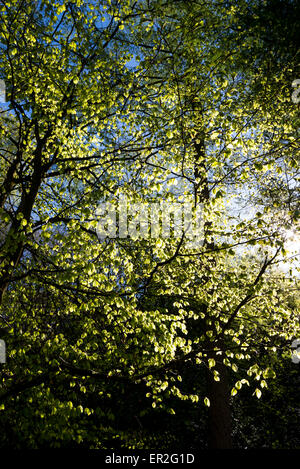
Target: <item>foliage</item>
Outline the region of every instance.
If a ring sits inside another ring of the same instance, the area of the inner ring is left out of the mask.
[[[259,28],[259,21],[241,31],[249,2],[241,2],[239,9],[224,2],[100,1],[96,2],[43,0],[32,2],[13,0],[1,4],[1,50],[0,73],[7,86],[8,102],[0,116],[1,163],[1,248],[0,252],[1,336],[7,343],[8,359],[1,369],[1,409],[5,431],[0,445],[31,448],[80,446],[96,448],[174,445],[178,436],[167,428],[157,437],[154,414],[169,423],[186,411],[191,415],[190,426],[205,425],[207,407],[216,405],[207,385],[207,375],[223,384],[225,367],[232,383],[232,397],[248,384],[259,399],[274,371],[265,358],[280,348],[287,350],[300,329],[295,306],[286,302],[286,291],[272,274],[273,266],[286,259],[285,232],[297,222],[297,106],[291,102],[285,71],[277,73],[276,87],[262,65],[260,40],[253,48],[252,36]],[[189,202],[196,207],[201,204],[204,225],[202,246],[191,246],[184,234],[179,238],[129,237],[97,239],[97,208],[100,203],[119,200],[126,195],[131,205],[143,201]],[[250,52],[246,67],[242,66],[244,54]],[[201,429],[197,442],[204,445]],[[283,193],[286,198],[281,206],[279,198]]]

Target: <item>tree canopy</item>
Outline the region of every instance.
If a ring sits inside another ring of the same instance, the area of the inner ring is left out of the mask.
[[[297,292],[297,245],[288,245],[288,233],[295,235],[299,222],[299,107],[291,98],[293,80],[297,78],[299,54],[295,23],[289,24],[298,8],[296,2],[218,1],[97,0],[93,1],[9,0],[0,4],[0,77],[6,83],[6,103],[1,104],[0,125],[0,263],[0,336],[6,343],[7,361],[0,365],[0,410],[3,429],[0,445],[32,448],[80,446],[92,448],[130,447],[149,448],[173,437],[169,434],[150,436],[147,432],[149,421],[166,415],[174,423],[186,405],[193,417],[208,418],[209,439],[201,444],[223,448],[232,446],[231,411],[238,396],[247,386],[249,394],[259,399],[275,376],[281,360],[290,353],[292,340],[300,336]],[[201,208],[202,231],[200,243],[192,244],[184,231],[176,236],[175,215],[168,236],[161,235],[166,205],[176,207],[190,204],[192,214]],[[124,197],[128,202],[128,224],[135,228],[135,236],[120,232],[122,212],[116,220],[117,236],[99,238],[100,205],[106,203],[120,204]],[[138,204],[159,211],[158,233],[155,237],[147,224],[144,234]],[[279,267],[288,264],[289,273]]]

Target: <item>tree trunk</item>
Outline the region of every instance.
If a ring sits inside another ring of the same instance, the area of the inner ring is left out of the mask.
[[[217,362],[217,359],[220,360],[220,356],[216,356],[216,361],[217,363],[214,369],[219,372],[220,381],[215,381],[212,371],[208,371],[208,395],[210,402],[208,421],[208,445],[209,449],[232,449],[231,420],[230,397],[230,388],[228,378],[228,371],[226,367],[223,363]]]
[[[232,449],[231,424],[230,393],[230,389],[228,377],[228,370],[222,361],[223,357],[212,352],[211,358],[214,358],[216,363],[215,369],[219,374],[220,381],[215,381],[213,373],[208,370],[207,384],[210,403],[208,421],[208,447],[211,449]],[[199,203],[205,203],[209,201],[210,196],[206,164],[205,139],[204,133],[200,132],[194,141],[195,155],[194,173],[196,182],[194,186],[195,190],[195,206]],[[207,241],[206,236],[209,232],[211,228],[211,222],[205,222],[204,228],[204,245],[207,249],[214,250],[214,240]],[[223,339],[219,337],[219,342],[221,350]],[[207,347],[210,348],[212,344],[208,342]]]

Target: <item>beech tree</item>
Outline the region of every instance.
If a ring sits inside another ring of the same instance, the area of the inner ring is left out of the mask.
[[[266,198],[278,185],[286,195],[297,183],[297,110],[286,83],[275,92],[253,54],[251,31],[241,31],[241,13],[246,12],[249,2],[241,2],[239,8],[226,2],[96,1],[13,1],[1,3],[1,56],[0,73],[6,84],[7,104],[1,112],[1,334],[7,345],[7,362],[1,368],[1,411],[11,432],[16,418],[14,405],[22,412],[20,446],[61,446],[89,441],[93,447],[105,447],[106,427],[99,436],[94,423],[109,418],[102,409],[114,390],[132,384],[141,388],[154,409],[163,408],[174,415],[170,395],[209,407],[209,447],[231,448],[230,399],[246,384],[258,399],[275,371],[253,359],[259,346],[272,355],[282,343],[287,350],[300,327],[294,310],[285,302],[285,293],[269,274],[271,267],[286,259],[285,232],[297,223],[296,203],[271,208]],[[184,231],[176,238],[174,225],[168,237],[143,236],[139,218],[129,217],[129,222],[138,225],[136,236],[98,238],[99,205],[106,202],[120,202],[125,195],[131,207],[139,203],[190,204],[195,212],[201,206],[203,225],[202,242],[192,246]],[[181,367],[191,363],[207,378],[207,391],[201,395],[198,387],[185,393]],[[38,428],[40,444],[31,432],[30,418]],[[248,49],[252,54],[245,69],[240,62]],[[236,372],[245,374],[235,381]]]

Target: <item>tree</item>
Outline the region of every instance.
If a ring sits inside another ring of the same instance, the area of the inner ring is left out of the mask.
[[[280,217],[276,227],[264,208],[251,214],[234,216],[233,205],[241,195],[250,201],[269,190],[284,166],[291,178],[295,177],[295,132],[286,116],[287,97],[273,103],[268,90],[264,99],[251,85],[252,76],[239,69],[237,38],[226,32],[238,25],[235,7],[228,8],[227,2],[179,2],[174,6],[159,2],[103,1],[90,4],[83,2],[21,2],[17,0],[2,5],[1,41],[3,58],[0,71],[7,84],[9,108],[1,117],[1,165],[4,175],[1,188],[1,214],[4,237],[1,247],[2,336],[8,343],[9,359],[3,368],[1,400],[8,409],[7,425],[14,420],[14,406],[21,397],[22,433],[26,445],[63,445],[88,441],[94,447],[104,447],[113,430],[104,424],[100,439],[93,428],[97,421],[112,421],[109,399],[131,386],[150,397],[153,409],[166,408],[173,414],[172,396],[206,403],[210,410],[210,446],[231,447],[229,398],[251,379],[261,381],[262,389],[273,372],[251,359],[257,348],[275,350],[274,337],[287,343],[299,327],[291,309],[284,307],[274,282],[264,280],[268,271],[284,251]],[[97,208],[100,202],[121,201],[126,195],[131,204],[164,200],[171,204],[189,202],[196,210],[201,204],[204,223],[202,246],[192,246],[184,233],[162,239],[135,237],[97,239]],[[197,384],[191,387],[181,380],[191,365],[207,375],[207,393]],[[32,433],[24,407],[34,401],[34,423],[43,430],[41,444]],[[243,246],[259,247],[250,267],[248,254],[238,250]],[[230,383],[239,367],[246,370],[231,390]],[[257,56],[249,64],[253,73]],[[257,386],[253,393],[260,398],[261,392]],[[296,111],[290,103],[292,118]],[[78,418],[84,414],[84,425]]]

